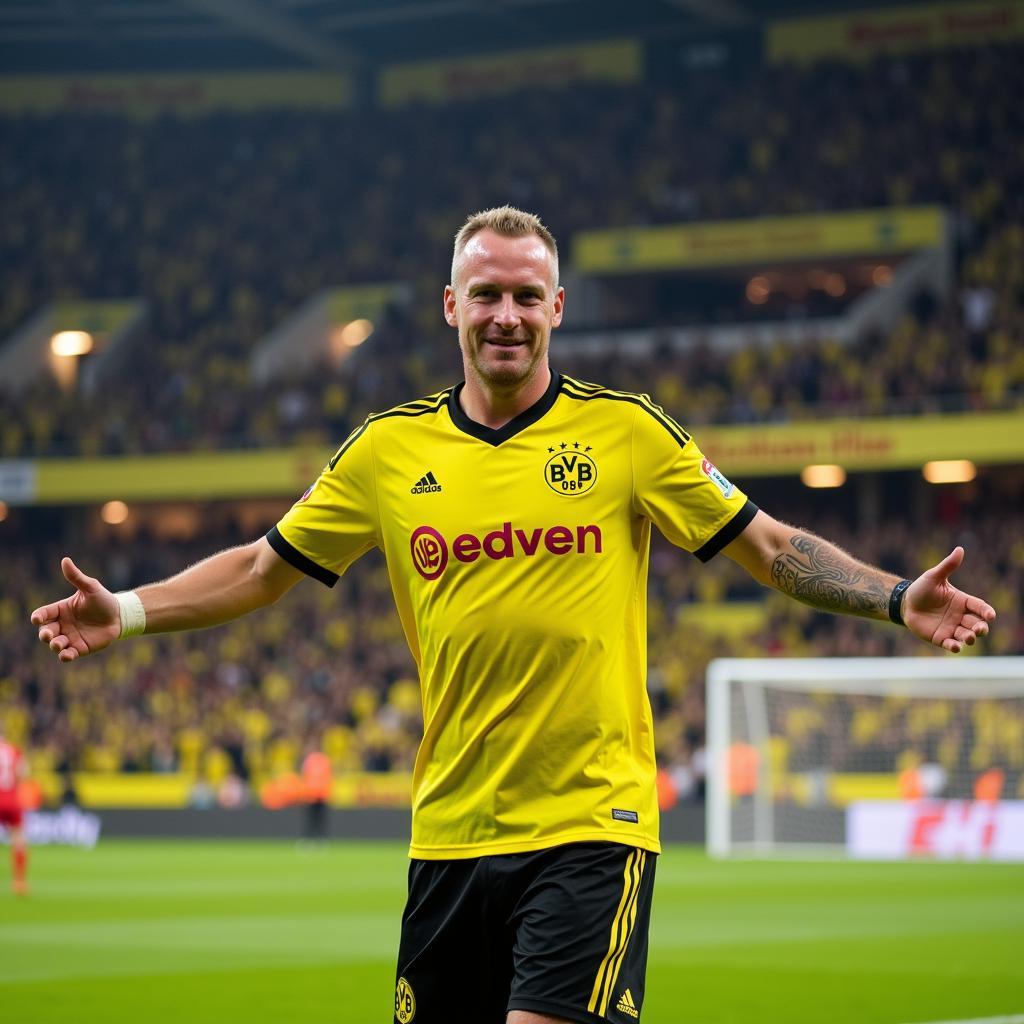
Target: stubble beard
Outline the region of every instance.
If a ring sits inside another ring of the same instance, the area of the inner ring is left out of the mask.
[[[541,370],[545,363],[547,347],[540,339],[532,339],[527,352],[521,354],[517,348],[515,355],[510,357],[484,358],[483,351],[488,344],[481,338],[472,341],[463,347],[464,359],[467,373],[471,372],[483,386],[492,391],[507,393],[517,391],[530,382]]]

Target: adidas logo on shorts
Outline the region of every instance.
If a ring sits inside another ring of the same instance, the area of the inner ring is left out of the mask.
[[[635,1019],[639,1019],[639,1012],[635,1004],[629,988],[627,988],[620,997],[615,1008],[620,1012]]]
[[[441,492],[442,488],[430,470],[412,486],[410,494],[419,494]]]

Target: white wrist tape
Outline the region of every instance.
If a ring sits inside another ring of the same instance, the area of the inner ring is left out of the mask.
[[[120,628],[119,639],[144,634],[146,625],[146,615],[144,606],[136,591],[127,591],[114,594],[120,610]]]

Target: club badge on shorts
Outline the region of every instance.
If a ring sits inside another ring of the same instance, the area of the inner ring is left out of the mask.
[[[399,1024],[409,1024],[414,1019],[416,1011],[416,1000],[411,986],[405,978],[400,977],[397,982],[395,1001],[395,1016]]]

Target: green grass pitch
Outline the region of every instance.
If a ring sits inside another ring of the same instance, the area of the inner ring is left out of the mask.
[[[110,842],[91,852],[43,847],[32,852],[32,896],[22,901],[0,889],[0,1019],[11,1024],[226,1024],[384,1024],[392,1020],[394,961],[405,880],[404,846],[397,843],[342,843],[310,851],[286,843]],[[659,861],[644,1024],[903,1024],[1024,1014],[1024,865],[711,862],[698,850],[670,847]]]

